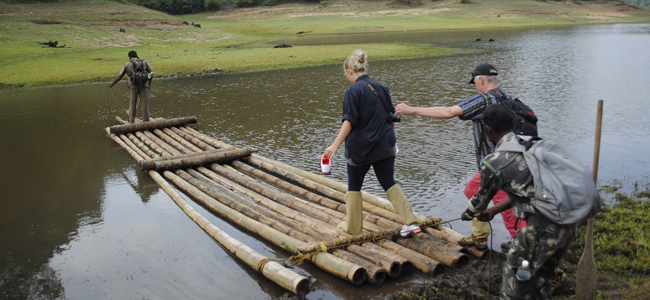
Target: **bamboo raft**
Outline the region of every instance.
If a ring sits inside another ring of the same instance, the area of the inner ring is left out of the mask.
[[[414,268],[428,275],[433,275],[443,272],[445,268],[457,268],[468,261],[467,253],[481,258],[486,252],[463,248],[455,242],[463,235],[439,224],[440,218],[428,218],[416,213],[423,225],[423,232],[412,238],[403,239],[399,235],[401,220],[388,200],[363,191],[364,234],[352,237],[342,237],[337,234],[336,227],[345,217],[345,184],[255,154],[255,149],[237,148],[205,135],[186,125],[198,122],[195,117],[168,119],[159,118],[132,124],[116,117],[120,124],[106,128],[107,134],[136,160],[140,168],[151,176],[189,217],[226,249],[243,262],[283,288],[297,295],[304,295],[310,290],[310,280],[284,266],[309,261],[323,270],[357,285],[367,282],[380,286],[388,277],[397,278],[405,268]],[[187,196],[220,217],[256,234],[261,238],[293,254],[289,260],[266,257],[230,236],[211,223],[188,203],[183,195]]]

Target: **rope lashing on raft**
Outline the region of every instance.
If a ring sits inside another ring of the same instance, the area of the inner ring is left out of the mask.
[[[328,252],[335,249],[344,248],[348,246],[369,242],[376,242],[379,240],[393,237],[400,234],[401,227],[396,228],[396,229],[384,230],[374,233],[366,233],[349,237],[343,237],[339,239],[335,239],[328,241],[324,241],[305,247],[297,249],[300,253],[284,259],[279,259],[267,258],[259,262],[257,268],[260,273],[264,266],[264,265],[270,261],[275,261],[280,263],[287,268],[290,265],[297,266],[301,264],[306,260],[311,260],[312,257],[323,252]],[[422,228],[436,227],[441,224],[448,223],[462,219],[460,218],[444,221],[440,218],[434,217],[426,219],[418,225]]]

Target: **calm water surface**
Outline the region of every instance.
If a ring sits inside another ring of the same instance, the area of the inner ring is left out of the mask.
[[[106,84],[0,91],[0,154],[2,165],[0,224],[0,299],[274,299],[286,292],[237,261],[191,221],[147,175],[137,170],[136,161],[105,135],[103,128],[115,124],[114,116],[125,117],[128,93],[122,82],[110,91]],[[500,70],[500,85],[506,92],[520,97],[538,113],[541,136],[563,142],[588,166],[592,166],[597,100],[604,99],[604,115],[599,171],[599,185],[619,185],[626,192],[637,186],[648,189],[650,178],[650,119],[648,115],[650,24],[588,26],[521,31],[414,33],[292,39],[285,41],[297,45],[331,43],[331,39],[344,39],[350,43],[362,41],[396,41],[485,50],[479,54],[434,58],[375,62],[370,54],[370,75],[390,87],[394,103],[403,102],[419,106],[454,105],[475,93],[474,87],[466,83],[475,65],[489,61]],[[333,140],[340,125],[341,105],[347,82],[339,65],[233,75],[155,81],[150,105],[153,116],[169,117],[196,116],[200,122],[192,127],[234,146],[260,148],[260,154],[317,173],[317,157]],[[406,116],[397,127],[399,153],[396,176],[417,212],[446,219],[456,218],[467,202],[461,192],[468,179],[477,171],[471,139],[471,126],[467,122]],[[417,272],[387,282],[380,287],[351,285],[307,264],[293,270],[311,277],[313,289],[306,299],[363,299],[397,291],[426,278]],[[231,235],[269,257],[285,257],[289,254],[205,212],[205,216]],[[345,181],[345,167],[342,149],[334,160],[332,179]],[[493,221],[495,246],[508,237],[499,217]],[[371,175],[363,188],[378,195],[383,192]],[[468,223],[454,222],[453,228],[464,233],[470,230]],[[496,39],[494,43],[472,41],[478,37]]]

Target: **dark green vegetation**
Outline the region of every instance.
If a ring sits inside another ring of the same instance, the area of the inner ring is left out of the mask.
[[[598,269],[598,299],[629,299],[636,300],[647,299],[650,294],[650,233],[647,228],[650,217],[650,189],[638,190],[630,195],[617,193],[615,187],[605,186],[601,194],[612,194],[611,205],[607,205],[603,211],[595,217],[594,232],[594,249],[595,259]],[[500,267],[505,257],[500,253],[493,253],[491,264],[488,257],[482,261],[474,261],[454,275],[443,275],[431,282],[409,291],[401,292],[386,298],[391,300],[460,299],[498,299],[498,292],[501,286]],[[554,299],[575,299],[575,287],[576,268],[584,250],[586,222],[580,226],[581,235],[574,243],[567,254],[561,267],[565,270],[571,281],[568,287],[556,292]],[[490,294],[486,295],[489,279]]]
[[[241,7],[272,6],[289,3],[298,3],[303,2],[320,3],[324,5],[330,4],[331,0],[108,0],[110,1],[131,3],[148,8],[172,14],[187,14]],[[650,7],[650,0],[615,0],[611,2],[625,3],[625,4],[643,7]],[[421,5],[426,0],[389,0],[387,3],[401,5]],[[55,2],[61,2],[65,0],[2,0],[2,2],[11,3],[29,3],[40,2],[44,3]],[[597,0],[571,0],[576,3],[585,2],[594,2]],[[460,0],[460,3],[467,4],[472,3],[472,0]],[[546,2],[552,0],[536,0]],[[554,0],[553,1],[559,2],[562,0]],[[430,0],[433,1],[442,1],[440,0]]]
[[[650,7],[650,0],[625,0],[625,3],[629,5],[632,5],[642,7]]]

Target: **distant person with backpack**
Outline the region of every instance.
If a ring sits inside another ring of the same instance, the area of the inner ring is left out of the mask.
[[[434,107],[412,107],[404,103],[398,104],[395,109],[397,114],[423,116],[438,119],[449,119],[457,116],[462,120],[473,121],[473,132],[477,166],[480,171],[480,164],[484,157],[493,152],[494,147],[485,134],[485,127],[481,122],[484,110],[490,105],[499,103],[506,99],[510,99],[497,85],[498,70],[490,64],[485,63],[480,65],[471,73],[472,77],[469,83],[475,85],[478,93],[458,105],[444,107],[440,106]],[[480,250],[487,250],[487,241],[490,231],[488,223],[473,219],[471,233],[458,241],[458,244],[464,247],[475,247]],[[525,222],[518,222],[511,209],[501,212],[504,224],[513,239],[516,235],[516,227],[526,226]],[[467,183],[464,193],[469,200],[478,190],[481,178],[479,172]],[[500,190],[492,200],[495,205],[508,198],[507,194]],[[534,134],[538,135],[534,125]]]
[[[145,122],[149,121],[149,107],[148,103],[149,97],[149,91],[153,77],[153,69],[146,60],[140,59],[135,51],[131,51],[128,53],[129,61],[124,66],[116,78],[109,85],[111,88],[126,75],[129,77],[128,86],[130,90],[129,115],[129,123],[135,123],[138,95],[142,104],[142,121]]]
[[[553,282],[561,259],[577,236],[577,223],[600,212],[601,200],[589,171],[579,160],[564,150],[560,145],[539,139],[528,140],[530,152],[520,143],[521,138],[513,133],[513,119],[510,110],[502,104],[488,106],[483,115],[487,138],[496,146],[496,151],[485,157],[481,164],[481,178],[479,190],[469,201],[466,209],[461,215],[463,220],[477,219],[488,222],[498,213],[511,208],[516,218],[526,221],[526,226],[518,229],[516,236],[507,253],[507,258],[502,273],[501,299],[550,299],[556,283]],[[508,194],[509,198],[488,208],[489,201],[498,193],[503,191]],[[549,182],[552,177],[559,179],[558,184]],[[545,164],[551,168],[546,170],[537,167]],[[521,270],[523,265],[529,265],[527,272]]]

